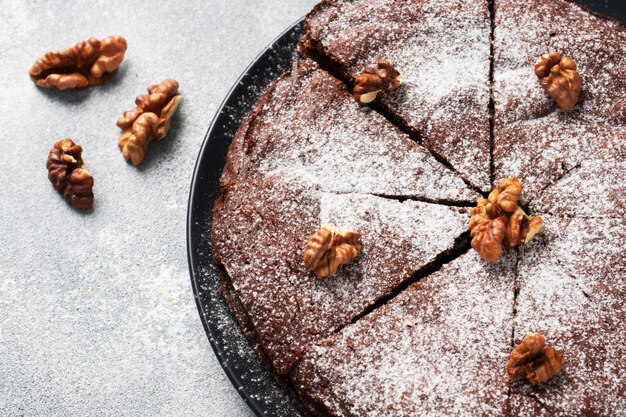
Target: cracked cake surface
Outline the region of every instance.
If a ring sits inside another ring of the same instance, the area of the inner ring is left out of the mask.
[[[272,375],[289,389],[306,416],[487,415],[515,416],[530,415],[626,415],[625,350],[626,196],[621,189],[626,179],[626,30],[623,24],[593,13],[568,0],[408,0],[322,0],[307,17],[300,48],[303,58],[271,84],[234,135],[221,180],[222,195],[215,204],[211,236],[213,257],[222,268],[222,294],[243,331]],[[542,217],[545,227],[530,243],[506,252],[496,264],[485,263],[468,243],[469,207],[501,178],[517,176],[523,186],[521,205],[529,215]],[[361,233],[362,252],[333,276],[320,279],[306,269],[302,258],[308,239],[324,223]],[[544,384],[507,379],[507,360],[516,342],[530,331],[539,333],[566,357],[564,371]],[[532,69],[538,57],[554,49],[575,60],[583,86],[574,110],[562,111],[543,89]],[[355,76],[382,58],[390,62],[405,79],[396,90],[381,92],[370,106],[359,105],[349,92]]]
[[[386,305],[310,349],[294,372],[294,386],[301,394],[309,415],[357,416],[406,415],[495,415],[502,413],[508,390],[505,368],[499,365],[506,359],[510,351],[515,260],[514,253],[495,264],[485,264],[475,252],[470,252],[443,266],[441,270],[413,285]]]
[[[404,83],[396,90],[379,94],[376,103],[396,121],[418,135],[426,146],[449,162],[451,166],[478,188],[488,192],[490,186],[489,181],[490,147],[489,124],[490,21],[487,1],[441,0],[421,0],[399,1],[389,0],[367,1],[325,0],[318,4],[305,20],[306,34],[301,42],[306,53],[328,61],[347,80],[353,80],[366,67],[373,65],[380,59],[388,60],[401,74]]]
[[[626,227],[623,217],[602,216],[595,218],[546,216],[546,230],[533,244],[521,249],[519,266],[519,294],[516,301],[515,338],[523,338],[527,330],[549,335],[551,343],[564,353],[567,365],[563,372],[548,383],[536,386],[523,383],[512,383],[511,415],[558,416],[584,415],[607,416],[623,415],[626,410],[626,343],[626,307],[626,287],[624,283],[626,268],[623,258],[626,251]]]
[[[626,194],[622,188],[626,181],[626,143],[624,138],[616,134],[604,140],[565,176],[556,183],[547,187],[537,198],[530,203],[530,210],[534,213],[548,213],[561,216],[582,218],[591,217],[607,217],[626,218]]]
[[[240,127],[233,140],[221,181],[223,185],[244,179],[290,181],[313,185],[325,191],[343,193],[351,192],[413,197],[439,201],[466,201],[474,199],[479,195],[468,188],[459,176],[432,157],[429,152],[374,111],[355,102],[342,83],[318,67],[313,61],[305,60],[293,67],[272,84]]]
[[[212,233],[214,258],[224,267],[226,277],[251,320],[260,345],[267,354],[278,376],[288,373],[308,344],[330,334],[362,312],[444,252],[454,250],[456,241],[466,230],[466,209],[414,201],[397,201],[370,195],[326,193],[300,184],[262,184],[247,182],[230,187],[216,204]],[[361,233],[362,251],[354,262],[341,267],[335,276],[322,280],[305,270],[302,258],[307,239],[319,228],[320,224],[331,224]]]
[[[496,179],[517,175],[525,186],[525,194],[528,200],[538,196],[543,189],[575,169],[608,138],[617,136],[626,142],[626,120],[619,116],[617,107],[626,97],[626,26],[616,21],[595,15],[573,2],[562,0],[549,1],[545,0],[522,1],[518,0],[496,0],[495,5],[494,60],[494,97],[495,111],[493,155]],[[539,56],[552,51],[557,51],[575,60],[582,82],[582,88],[577,105],[570,111],[561,110],[541,87],[532,67]]]

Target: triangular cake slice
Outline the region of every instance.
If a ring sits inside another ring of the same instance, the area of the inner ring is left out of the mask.
[[[573,2],[562,0],[495,0],[494,62],[494,170],[496,179],[516,175],[524,185],[526,199],[531,200],[539,195],[543,189],[556,182],[583,163],[594,150],[603,144],[608,135],[616,135],[626,141],[626,27],[621,23],[596,15]],[[534,72],[534,65],[540,55],[555,51],[574,59],[582,82],[582,88],[577,105],[570,111],[561,110],[544,90]]]
[[[511,393],[511,415],[598,416],[620,416],[626,409],[626,304],[626,264],[623,257],[626,252],[626,225],[623,218],[566,218],[544,215],[545,225],[543,232],[529,245],[522,248],[519,265],[519,293],[516,304],[515,339],[523,339],[527,331],[538,332],[545,336],[547,343],[563,353],[566,361],[563,371],[547,383],[535,386],[525,382],[513,383]]]
[[[466,416],[503,415],[508,392],[506,361],[510,351],[513,311],[513,291],[515,276],[515,253],[494,264],[486,264],[473,250],[446,265],[440,270],[410,287],[387,304],[310,349],[293,372],[293,385],[309,415],[364,416],[436,416],[445,415]]]
[[[477,199],[477,194],[469,188],[458,175],[435,159],[429,152],[374,111],[355,102],[342,83],[318,67],[313,61],[305,60],[278,78],[268,89],[239,128],[230,147],[222,178],[222,186],[244,180],[265,180],[295,182],[313,185],[324,191],[343,193],[368,193],[381,195],[414,197],[430,201],[468,201]]]
[[[374,66],[381,58],[388,61],[400,72],[404,83],[394,91],[379,94],[374,106],[417,135],[428,148],[443,158],[467,180],[485,192],[491,188],[489,180],[490,164],[489,97],[490,49],[490,20],[487,0],[403,0],[324,0],[318,4],[306,18],[306,32],[301,42],[301,49],[304,54],[314,57],[333,69],[351,83],[365,67]]]
[[[236,301],[239,318],[247,316],[249,323],[242,323],[248,336],[253,335],[258,348],[268,367],[278,379],[287,374],[309,344],[329,335],[346,324],[382,298],[392,293],[397,286],[410,279],[416,272],[432,266],[435,261],[465,244],[467,216],[465,209],[415,201],[400,201],[368,195],[327,193],[297,184],[281,183],[275,185],[246,182],[231,186],[215,205],[212,233],[213,253],[216,262],[224,267],[225,290],[231,292],[227,298]],[[335,277],[319,278],[304,269],[303,255],[307,240],[323,223],[361,233],[362,251],[354,261],[339,268]]]

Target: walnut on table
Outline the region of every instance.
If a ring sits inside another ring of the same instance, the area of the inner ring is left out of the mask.
[[[117,126],[122,129],[122,133],[118,140],[118,145],[125,159],[136,165],[140,164],[144,158],[150,143],[154,141],[163,139],[167,134],[170,127],[171,119],[182,99],[178,92],[178,81],[171,79],[166,79],[160,83],[149,86],[147,95],[138,95],[135,101],[136,105],[134,109],[124,112],[123,117],[117,120]]]
[[[307,241],[304,257],[305,268],[309,271],[313,271],[317,277],[326,277],[334,275],[340,266],[348,263],[356,258],[362,247],[358,240],[361,235],[357,232],[353,232],[326,225],[322,225]]]
[[[511,177],[503,180],[492,190],[487,199],[482,198],[478,201],[477,206],[471,209],[469,226],[472,248],[476,250],[485,261],[494,262],[499,259],[504,248],[508,251],[511,247],[528,243],[541,229],[544,221],[538,216],[528,216],[517,203],[522,191],[522,186],[517,178]]]
[[[93,38],[78,43],[72,47],[62,50],[48,52],[34,63],[29,72],[31,80],[43,88],[51,88],[55,87],[61,90],[76,88],[80,89],[106,82],[123,61],[127,45],[126,40],[121,36],[110,36],[102,40]]]
[[[561,108],[565,110],[571,110],[577,103],[582,84],[581,79],[577,71],[576,64],[572,58],[562,56],[559,52],[552,52],[540,56],[534,67],[534,71],[539,80],[541,85],[547,93],[557,104]]]
[[[355,86],[353,90],[353,95],[356,101],[364,104],[372,102],[380,91],[389,91],[395,89],[401,85],[402,78],[399,72],[388,62],[384,60],[379,60],[377,64],[377,68],[373,67],[367,67],[355,78]]]
[[[510,379],[513,380],[524,378],[533,384],[537,384],[545,382],[559,373],[562,369],[565,363],[564,354],[551,347],[546,345],[545,337],[538,333],[528,332],[520,344],[513,349],[507,362],[507,372]]]
[[[71,139],[64,139],[56,142],[50,152],[46,164],[48,171],[48,177],[56,190],[62,194],[67,201],[74,207],[79,210],[86,210],[92,208],[94,197],[92,190],[94,182],[92,175],[84,168],[84,163],[82,157],[82,148]]]

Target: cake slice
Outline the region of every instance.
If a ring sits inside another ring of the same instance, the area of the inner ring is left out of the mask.
[[[355,102],[342,83],[318,67],[313,61],[305,60],[278,78],[268,89],[239,128],[230,147],[221,181],[223,186],[241,180],[266,180],[304,183],[315,186],[324,191],[343,193],[368,193],[381,195],[414,197],[428,201],[470,201],[478,198],[477,193],[468,188],[459,176],[436,160],[429,152],[374,111]]]
[[[325,193],[311,187],[283,182],[276,184],[247,182],[234,185],[216,202],[212,229],[213,257],[223,268],[227,297],[247,335],[252,338],[266,365],[279,380],[290,371],[308,345],[333,333],[417,274],[426,273],[449,254],[458,251],[461,245],[467,245],[466,209],[413,201],[398,201],[369,195]],[[335,277],[319,278],[304,269],[303,255],[307,240],[323,223],[362,233],[362,251],[354,261],[339,268]]]
[[[513,309],[513,287],[515,275],[515,253],[494,264],[485,264],[473,250],[448,264],[439,271],[414,284],[386,305],[311,348],[303,358],[293,373],[293,384],[300,396],[307,415],[316,416],[435,416],[444,415],[465,416],[502,415],[508,393],[506,362],[510,351]]]
[[[626,273],[624,258],[626,251],[626,225],[623,217],[577,218],[564,218],[546,215],[544,231],[530,245],[522,248],[519,266],[519,293],[516,304],[515,338],[522,339],[527,331],[542,333],[550,345],[564,353],[566,364],[563,372],[545,384],[534,386],[524,382],[513,383],[511,399],[511,415],[556,416],[613,416],[622,415],[626,409],[626,326],[626,288],[624,280]]]
[[[301,53],[313,57],[331,68],[345,80],[352,82],[366,67],[375,66],[379,59],[388,60],[403,77],[403,84],[394,91],[378,94],[375,107],[420,138],[423,144],[446,161],[467,180],[484,191],[490,190],[490,135],[489,128],[490,20],[487,0],[466,1],[462,0],[323,0],[310,12],[305,21],[306,32],[301,41]]]
[[[573,2],[562,0],[495,0],[494,65],[494,171],[496,179],[516,175],[524,185],[527,201],[535,198],[546,188],[574,170],[612,135],[626,140],[626,49],[626,27],[619,22],[596,15]],[[534,65],[540,55],[556,51],[574,60],[582,82],[582,89],[576,106],[570,111],[561,110],[545,92],[534,72]]]

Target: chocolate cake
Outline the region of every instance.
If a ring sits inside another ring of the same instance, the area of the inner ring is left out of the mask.
[[[333,333],[389,295],[400,285],[424,273],[441,257],[455,252],[466,236],[466,209],[414,201],[398,201],[365,194],[339,194],[322,192],[312,187],[299,184],[241,182],[229,188],[215,205],[212,235],[215,260],[222,265],[232,298],[241,304],[253,327],[247,326],[249,334],[254,334],[260,348],[270,360],[269,366],[279,378],[287,374],[309,344]],[[332,279],[319,279],[304,269],[302,254],[307,239],[321,224],[339,224],[362,233],[363,250],[355,261],[341,268]]]
[[[518,269],[519,294],[516,299],[515,338],[521,338],[529,330],[546,334],[564,353],[568,364],[565,371],[547,383],[537,386],[521,383],[513,383],[510,400],[510,415],[534,415],[566,416],[579,415],[610,416],[623,415],[626,411],[626,326],[626,287],[624,283],[626,268],[624,257],[626,250],[626,225],[622,216],[602,216],[595,218],[546,217],[546,229],[535,245],[522,249]]]
[[[415,135],[424,145],[449,164],[466,179],[483,191],[489,191],[490,142],[489,125],[490,22],[488,0],[414,0],[406,1],[384,0],[368,1],[324,0],[314,8],[305,21],[306,33],[301,42],[303,54],[315,57],[339,75],[344,81],[351,82],[365,67],[373,65],[381,58],[391,62],[403,78],[403,87],[378,96],[376,107],[401,126]]]
[[[475,252],[470,252],[447,264],[439,271],[411,286],[386,305],[322,342],[314,345],[303,358],[293,374],[293,383],[309,415],[329,416],[468,415],[497,415],[503,413],[508,391],[506,369],[502,365],[510,352],[515,272],[515,252],[497,264],[485,264]]]
[[[566,175],[557,182],[548,186],[529,206],[532,213],[547,213],[562,216],[584,218],[603,217],[626,218],[626,196],[621,188],[626,182],[626,154],[625,137],[615,133],[611,136],[596,145],[593,152],[588,153],[583,160]]]
[[[530,1],[510,0],[496,0],[495,5],[494,58],[494,94],[495,114],[494,137],[494,178],[517,176],[524,185],[526,198],[531,201],[546,187],[575,170],[598,148],[609,138],[618,137],[626,141],[625,119],[619,115],[625,106],[623,99],[626,95],[626,27],[619,22],[595,15],[575,3],[562,0],[555,1],[539,0]],[[556,50],[574,59],[582,80],[582,89],[577,107],[570,111],[561,110],[541,87],[533,70],[534,63],[541,54]]]
[[[222,195],[215,204],[211,234],[213,258],[222,269],[222,294],[247,338],[276,380],[287,387],[306,416],[395,416],[399,415],[512,416],[626,415],[626,286],[626,195],[621,189],[626,180],[626,29],[623,24],[593,13],[568,0],[322,0],[307,17],[300,45],[301,59],[271,84],[234,135],[221,180]],[[469,209],[504,177],[517,177],[523,186],[521,212],[542,218],[544,227],[531,242],[523,238],[496,263],[487,263],[469,246]],[[506,361],[528,332],[541,334],[566,360],[548,382],[514,379]],[[574,60],[583,85],[576,102],[566,111],[547,94],[532,67],[540,56],[555,50]],[[351,94],[356,76],[383,58],[404,76],[400,87],[382,92],[368,105],[359,104]],[[335,225],[359,238],[350,258],[344,258],[335,274],[321,275],[304,260],[312,238],[324,251],[341,240],[322,225]]]
[[[341,82],[320,69],[313,61],[304,60],[276,80],[256,104],[250,114],[241,125],[232,142],[222,177],[222,185],[245,179],[255,180],[294,181],[315,186],[325,191],[344,193],[367,193],[392,196],[414,197],[431,201],[473,201],[479,195],[468,188],[459,176],[433,158],[429,152],[373,110],[358,105]]]

